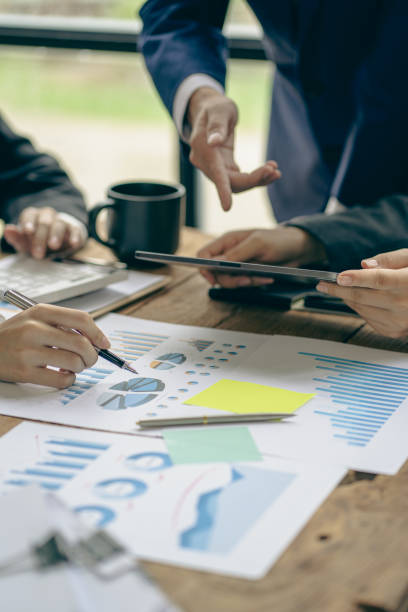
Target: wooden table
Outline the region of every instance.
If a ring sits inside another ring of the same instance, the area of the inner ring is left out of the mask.
[[[351,472],[322,505],[264,579],[254,582],[145,562],[145,567],[171,597],[187,612],[297,612],[301,611],[326,612],[408,612],[408,461],[396,476],[390,477]],[[354,317],[296,312],[283,312],[266,307],[246,306],[211,301],[207,295],[208,286],[193,269],[179,267],[167,271],[172,280],[165,289],[121,310],[123,314],[172,323],[204,326],[231,330],[271,334],[276,333],[317,338],[407,352],[408,343],[384,338],[376,334],[360,319]],[[194,230],[184,230],[180,254],[193,254],[208,238]],[[20,423],[19,419],[0,416],[0,435]],[[112,255],[92,243],[87,249],[93,254]]]

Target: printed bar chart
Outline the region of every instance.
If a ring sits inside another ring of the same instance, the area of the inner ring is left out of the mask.
[[[35,484],[46,490],[58,490],[71,480],[79,473],[100,457],[102,453],[109,449],[110,445],[88,441],[62,438],[50,437],[45,440],[41,448],[41,458],[32,465],[10,470],[9,475],[4,484],[16,486],[25,486]]]
[[[64,405],[68,404],[89,389],[93,387],[98,383],[102,381],[108,376],[113,373],[113,370],[97,368],[90,368],[76,375],[75,383],[62,394],[61,403]]]
[[[124,331],[118,330],[109,334],[109,338],[111,342],[111,350],[124,359],[131,361],[134,361],[138,358],[149,352],[157,347],[163,342],[169,338],[168,336],[144,333],[140,332]]]
[[[299,352],[300,355],[314,359],[319,376],[313,378],[318,396],[330,398],[330,407],[326,410],[314,410],[315,414],[329,417],[336,439],[344,440],[348,445],[363,447],[367,446],[397,409],[408,398],[408,369],[325,355],[305,352]]]

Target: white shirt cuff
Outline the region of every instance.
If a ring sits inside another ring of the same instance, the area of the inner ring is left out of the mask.
[[[196,90],[202,87],[209,87],[223,94],[224,93],[224,89],[220,83],[210,76],[201,73],[191,75],[184,80],[177,89],[173,104],[173,118],[177,128],[180,137],[184,142],[188,142],[191,134],[191,128],[186,119],[187,106],[192,95]]]
[[[347,208],[342,204],[340,203],[336,197],[332,196],[331,196],[328,201],[325,208],[324,213],[330,215],[344,211]]]
[[[88,231],[84,223],[78,220],[78,219],[67,213],[62,212],[58,212],[58,217],[67,223],[76,228],[78,228],[81,233],[81,239],[84,245],[88,237]]]

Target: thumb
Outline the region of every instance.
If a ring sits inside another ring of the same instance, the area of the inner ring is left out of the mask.
[[[4,237],[7,242],[17,251],[26,251],[26,240],[19,227],[15,225],[5,225],[4,232]]]
[[[214,146],[224,144],[234,129],[237,121],[236,113],[234,105],[231,103],[226,104],[219,104],[207,110],[207,145]]]
[[[376,255],[374,258],[362,260],[362,268],[369,268],[373,269],[378,267],[392,269],[398,269],[408,267],[408,249],[406,248],[401,249]]]

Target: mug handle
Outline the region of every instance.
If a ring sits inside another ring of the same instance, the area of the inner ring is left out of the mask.
[[[95,206],[88,211],[88,217],[89,235],[94,239],[100,243],[106,246],[113,248],[116,246],[116,240],[112,238],[108,238],[105,242],[99,235],[96,230],[96,224],[97,218],[100,212],[105,209],[115,209],[115,204],[106,202]]]

